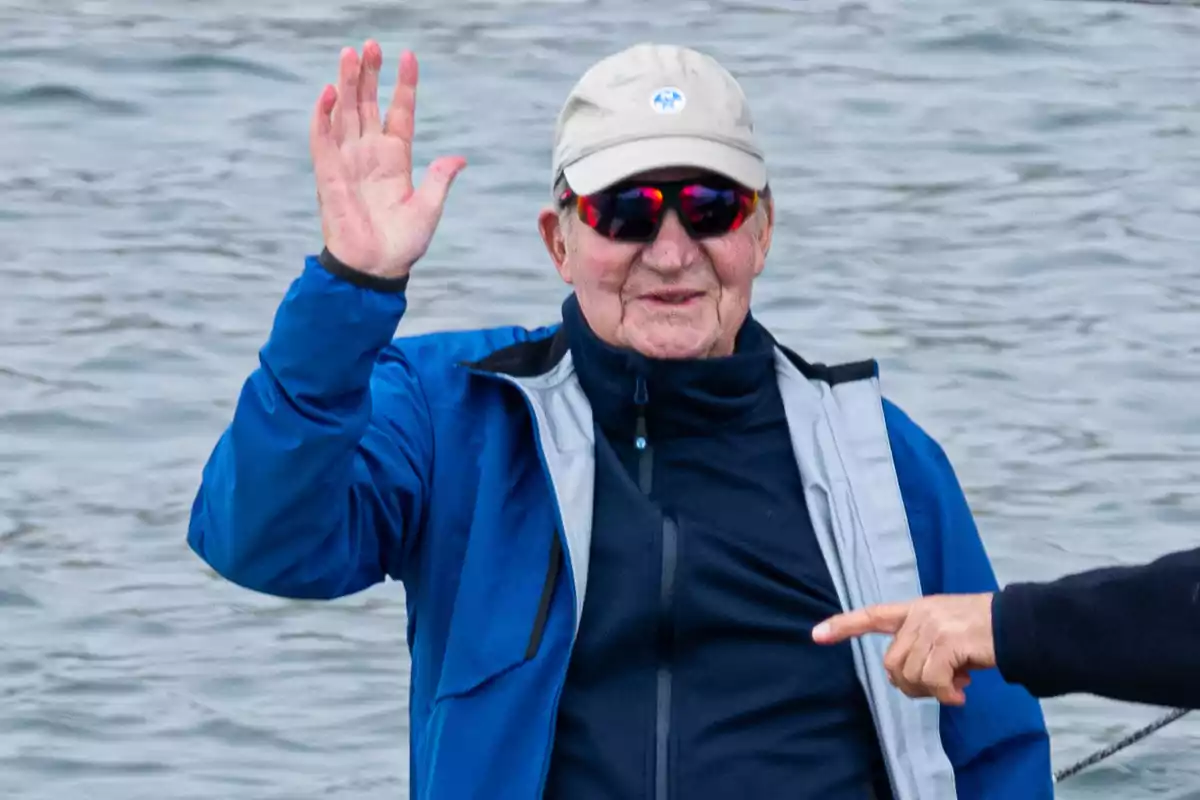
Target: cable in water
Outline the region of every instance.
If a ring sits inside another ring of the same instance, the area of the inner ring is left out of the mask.
[[[1187,714],[1192,709],[1178,708],[1146,726],[1130,734],[1119,741],[1054,774],[1054,782],[1058,783],[1099,762],[1135,743],[1145,738],[1153,733]]]

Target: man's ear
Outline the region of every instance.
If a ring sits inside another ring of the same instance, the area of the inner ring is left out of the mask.
[[[763,217],[759,224],[757,234],[761,257],[756,274],[760,274],[765,265],[772,241],[774,226],[774,213],[773,196],[768,195],[762,199],[762,211]]]
[[[564,281],[568,284],[572,283],[567,256],[566,227],[562,218],[553,208],[545,208],[539,213],[538,222],[539,232],[549,255],[556,269]]]

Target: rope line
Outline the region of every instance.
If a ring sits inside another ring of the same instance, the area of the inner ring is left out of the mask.
[[[1099,762],[1147,737],[1158,730],[1186,715],[1192,709],[1178,708],[1140,729],[1128,735],[1119,741],[1094,753],[1086,758],[1066,768],[1055,773],[1054,782],[1058,783]]]

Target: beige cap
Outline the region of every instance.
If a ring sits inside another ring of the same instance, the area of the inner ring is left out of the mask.
[[[675,167],[690,167],[716,172],[752,189],[761,190],[768,181],[763,154],[755,139],[749,103],[736,79],[713,58],[688,48],[670,45],[639,44],[603,59],[591,67],[573,87],[558,117],[555,135],[552,182],[564,174],[569,185],[578,194],[590,194],[645,170]]]

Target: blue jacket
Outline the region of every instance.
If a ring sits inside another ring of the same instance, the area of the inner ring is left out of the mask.
[[[412,798],[539,797],[549,763],[555,714],[578,622],[570,562],[562,566],[562,511],[547,484],[542,436],[503,374],[538,374],[559,356],[555,325],[531,330],[513,327],[392,338],[406,307],[406,295],[365,289],[331,275],[312,257],[281,303],[258,367],[246,381],[233,416],[204,469],[188,528],[188,543],[216,572],[240,586],[281,597],[333,600],[391,578],[405,584],[412,661],[410,775]],[[1052,798],[1048,736],[1038,701],[991,670],[974,676],[965,707],[941,709],[941,737],[962,798]],[[885,418],[924,593],[995,590],[997,584],[962,491],[943,450],[895,405],[885,402]]]

